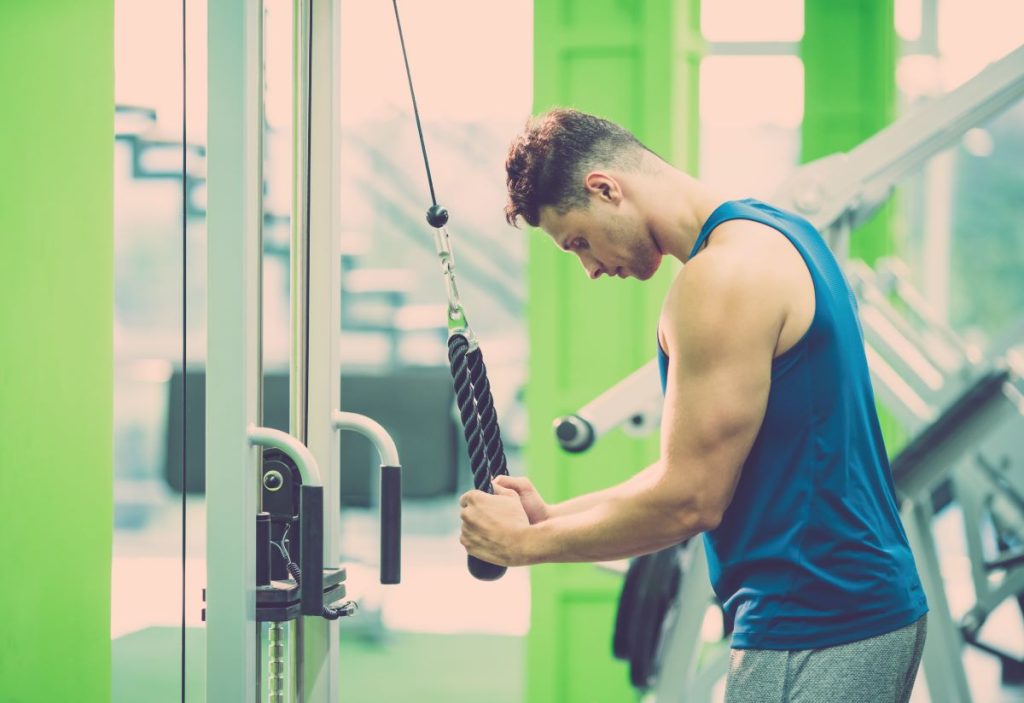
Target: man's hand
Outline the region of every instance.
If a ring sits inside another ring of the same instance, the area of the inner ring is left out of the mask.
[[[492,480],[492,485],[497,485],[514,491],[518,496],[531,524],[542,522],[550,517],[549,508],[529,479],[522,477],[515,477],[504,475],[499,475]]]
[[[468,491],[460,499],[462,527],[460,541],[470,555],[494,564],[504,566],[520,566],[528,563],[525,547],[526,534],[530,526],[530,521],[516,491],[492,482],[494,495],[477,490]]]

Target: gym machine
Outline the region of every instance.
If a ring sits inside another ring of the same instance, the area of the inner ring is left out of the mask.
[[[395,443],[381,425],[363,416],[340,411],[339,358],[341,267],[337,202],[339,152],[338,113],[339,0],[294,0],[294,150],[290,292],[292,326],[288,433],[261,426],[261,310],[263,82],[263,10],[261,2],[219,0],[208,7],[209,62],[208,357],[206,383],[207,599],[207,700],[324,703],[340,699],[337,619],[356,613],[355,603],[345,600],[345,568],[331,565],[338,552],[339,514],[322,496],[338,496],[339,430],[358,431],[370,439],[380,455],[380,583],[397,584],[400,579],[401,470]],[[436,203],[396,2],[392,0],[433,204],[427,211],[448,298],[449,362],[476,489],[491,491],[490,478],[507,472],[507,463],[481,350],[468,322],[457,291],[447,211]],[[469,572],[479,580],[496,580],[506,568],[468,557]]]
[[[401,471],[394,442],[380,425],[365,417],[339,412],[340,256],[337,232],[338,99],[335,72],[338,34],[338,0],[296,0],[294,100],[295,147],[291,256],[292,337],[289,434],[261,426],[261,284],[263,157],[263,10],[261,2],[219,0],[208,7],[209,66],[208,251],[207,477],[206,700],[324,703],[340,700],[337,619],[355,613],[354,603],[345,600],[345,569],[337,564],[339,524],[338,506],[339,430],[354,430],[369,437],[381,455],[381,583],[395,584],[400,580]]]
[[[891,461],[903,518],[931,608],[923,668],[932,702],[968,703],[971,699],[960,654],[966,642],[999,657],[1005,681],[1020,681],[1024,664],[1016,655],[984,642],[980,632],[987,617],[1004,600],[1015,597],[1024,609],[1024,459],[1019,439],[1024,430],[1024,338],[1020,326],[984,351],[966,344],[932,313],[896,261],[881,261],[875,270],[844,258],[850,233],[886,202],[897,183],[970,129],[1001,112],[1024,96],[1024,48],[1020,47],[955,90],[916,109],[849,152],[831,155],[798,168],[777,192],[771,202],[806,217],[819,229],[841,261],[858,298],[868,360],[876,395],[914,439]],[[649,702],[706,701],[728,669],[730,623],[714,623],[717,606],[708,579],[702,539],[694,539],[683,545],[632,560],[626,571],[612,653],[630,662],[631,680]],[[662,400],[656,360],[652,360],[573,414],[554,421],[555,434],[564,451],[583,452],[614,428],[636,436],[652,431],[660,422]],[[931,527],[933,514],[954,500],[962,507],[976,603],[958,623],[950,615]],[[710,638],[701,638],[702,628],[716,631]]]

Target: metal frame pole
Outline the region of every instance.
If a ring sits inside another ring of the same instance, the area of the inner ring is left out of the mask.
[[[333,415],[340,406],[340,256],[338,192],[339,188],[339,90],[336,66],[339,60],[340,11],[339,0],[299,0],[307,7],[306,27],[311,16],[312,34],[307,33],[301,51],[309,60],[305,92],[307,115],[297,107],[296,116],[302,115],[296,126],[308,131],[306,138],[307,149],[301,160],[296,160],[297,174],[301,172],[310,197],[303,203],[309,228],[302,237],[307,244],[303,291],[293,291],[293,298],[305,302],[304,357],[307,385],[305,389],[305,441],[323,471],[324,501],[324,565],[335,565],[339,559],[339,473],[340,441]],[[339,622],[319,618],[303,618],[301,673],[305,703],[325,703],[340,700],[339,668]]]
[[[254,518],[258,505],[259,450],[249,442],[248,427],[259,424],[260,349],[260,235],[262,220],[262,3],[248,0],[217,0],[208,6],[209,77],[208,224],[208,350],[206,399],[207,585],[207,701],[254,701],[257,693],[257,625],[255,619],[255,541]]]
[[[726,642],[716,643],[714,651],[705,657],[700,635],[707,610],[714,605],[714,594],[710,584],[703,537],[697,537],[691,541],[682,554],[683,578],[674,606],[674,620],[662,633],[662,642],[658,656],[658,670],[656,686],[651,697],[652,703],[709,703],[712,687],[728,673],[729,648]]]
[[[922,668],[927,684],[930,700],[934,703],[970,703],[972,699],[962,662],[963,640],[951,617],[932,527],[933,514],[930,503],[930,493],[926,493],[916,499],[905,501],[901,508],[902,517],[906,532],[929,604],[928,634],[922,659]]]

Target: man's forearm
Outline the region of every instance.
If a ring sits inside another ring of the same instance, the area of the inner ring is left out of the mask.
[[[619,496],[631,493],[645,485],[653,483],[657,464],[653,464],[642,470],[624,482],[608,488],[586,494],[555,504],[548,506],[548,518],[561,517],[586,511]]]
[[[697,508],[697,502],[671,495],[656,481],[631,480],[623,484],[609,498],[582,511],[553,517],[530,526],[522,546],[525,563],[605,561],[630,557],[659,550],[694,536],[705,529],[705,523]]]

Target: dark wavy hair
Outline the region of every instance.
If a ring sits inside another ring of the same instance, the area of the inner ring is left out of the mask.
[[[524,130],[511,142],[506,161],[506,178],[508,201],[505,207],[506,221],[516,227],[520,217],[533,227],[538,227],[541,207],[553,206],[560,215],[572,209],[588,207],[589,199],[582,181],[587,173],[595,168],[614,166],[621,169],[634,170],[641,166],[643,151],[650,151],[631,132],[608,120],[572,109],[556,108],[528,120]]]

